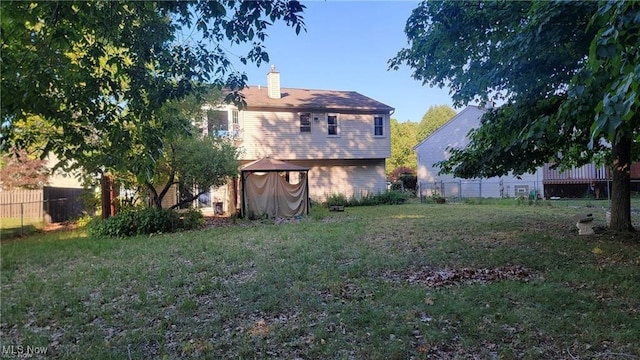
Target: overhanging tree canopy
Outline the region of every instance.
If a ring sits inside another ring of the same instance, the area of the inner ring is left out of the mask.
[[[159,113],[167,102],[182,98],[202,86],[213,85],[231,90],[226,99],[242,105],[243,100],[239,92],[245,85],[246,75],[232,71],[225,44],[251,42],[249,52],[239,55],[241,61],[261,64],[269,59],[263,44],[268,27],[276,21],[283,21],[297,32],[305,28],[301,13],[305,7],[296,1],[255,1],[222,0],[216,1],[46,1],[39,2],[0,1],[1,75],[2,104],[0,111],[2,125],[0,139],[3,147],[17,146],[23,149],[37,143],[43,156],[53,151],[64,164],[82,168],[90,172],[112,172],[131,171],[151,179],[154,175],[155,163],[163,157],[166,131],[184,131],[173,128],[161,119]],[[40,117],[46,126],[15,126],[34,116]],[[185,27],[189,30],[188,36],[178,36]]]
[[[480,128],[470,134],[470,143],[465,149],[452,149],[452,157],[441,164],[443,170],[464,177],[505,175],[511,170],[516,174],[532,171],[546,162],[567,166],[580,165],[593,160],[600,153],[611,153],[610,163],[613,171],[612,211],[611,228],[615,230],[630,230],[629,167],[631,159],[637,157],[635,146],[640,120],[638,90],[640,74],[638,45],[640,41],[640,3],[619,1],[599,2],[510,2],[476,1],[458,2],[424,1],[410,15],[405,30],[411,45],[389,61],[392,69],[405,64],[414,69],[413,77],[427,85],[447,86],[451,88],[453,100],[458,106],[473,100],[484,102],[498,100],[505,104],[484,116]]]

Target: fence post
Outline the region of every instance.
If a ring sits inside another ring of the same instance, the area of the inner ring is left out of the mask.
[[[21,237],[24,236],[24,204],[22,203],[20,203],[20,207],[21,211],[20,210],[21,228]]]

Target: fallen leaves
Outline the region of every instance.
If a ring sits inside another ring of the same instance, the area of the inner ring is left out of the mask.
[[[402,272],[396,273],[390,272],[385,275],[385,278],[395,280],[405,281],[414,284],[418,284],[425,285],[432,288],[439,288],[443,287],[467,284],[481,284],[506,280],[511,280],[527,282],[531,280],[535,275],[533,271],[522,266],[517,265],[513,266],[505,266],[493,268],[478,268],[466,267],[455,269],[434,270],[426,267],[415,269],[408,269]],[[434,302],[427,298],[425,302],[430,305]]]

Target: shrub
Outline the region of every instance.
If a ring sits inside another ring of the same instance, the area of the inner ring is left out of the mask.
[[[201,228],[204,224],[204,216],[201,211],[192,208],[181,214],[180,223],[180,229],[187,230],[193,230]]]
[[[122,237],[135,235],[136,231],[133,211],[123,211],[115,215],[104,220],[97,218],[89,224],[89,234],[92,236],[99,236]]]
[[[417,176],[410,174],[404,174],[400,176],[399,181],[401,181],[404,189],[405,191],[409,191],[415,194],[417,190]]]
[[[388,191],[377,195],[380,204],[388,204],[392,205],[401,204],[407,201],[409,197],[409,194],[397,191]]]
[[[179,224],[179,216],[177,212],[173,210],[167,209],[146,208],[132,212],[134,215],[133,220],[135,229],[137,234],[146,234],[170,232],[176,230]]]
[[[94,236],[125,237],[144,234],[172,232],[178,230],[190,230],[200,228],[204,223],[204,217],[201,212],[195,209],[190,209],[182,214],[170,209],[142,208],[144,209],[133,209],[123,211],[105,220],[97,219],[89,223],[89,235]]]
[[[347,206],[349,201],[348,200],[344,194],[341,194],[335,193],[326,198],[325,204],[329,206],[335,205],[342,206]]]
[[[345,195],[339,194],[333,194],[332,196],[328,197],[324,204],[327,208],[333,205],[346,206],[369,206],[385,204],[389,204],[393,205],[397,204],[401,204],[407,201],[409,197],[409,194],[404,192],[392,190],[376,194],[364,194],[359,197],[353,196],[351,198],[347,199]]]
[[[403,185],[401,181],[396,181],[392,183],[391,186],[390,190],[395,191],[401,191]]]

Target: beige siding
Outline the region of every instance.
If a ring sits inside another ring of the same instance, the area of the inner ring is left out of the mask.
[[[292,161],[292,163],[310,168],[309,173],[309,190],[311,199],[315,201],[322,201],[328,196],[335,194],[341,194],[349,198],[354,196],[359,197],[366,194],[374,194],[386,191],[386,184],[384,159],[374,159],[370,160],[337,160],[315,161]]]
[[[242,111],[242,139],[240,146],[242,150],[241,159],[246,160],[252,160],[267,156],[282,160],[301,159],[382,159],[390,156],[389,121],[389,115],[379,114],[384,120],[384,135],[379,137],[374,136],[374,114],[338,114],[338,136],[329,136],[327,122],[326,113],[312,113],[311,120],[311,132],[300,132],[299,112]]]
[[[172,185],[164,197],[162,201],[162,207],[165,208],[169,208],[177,204],[177,187],[176,185]]]

